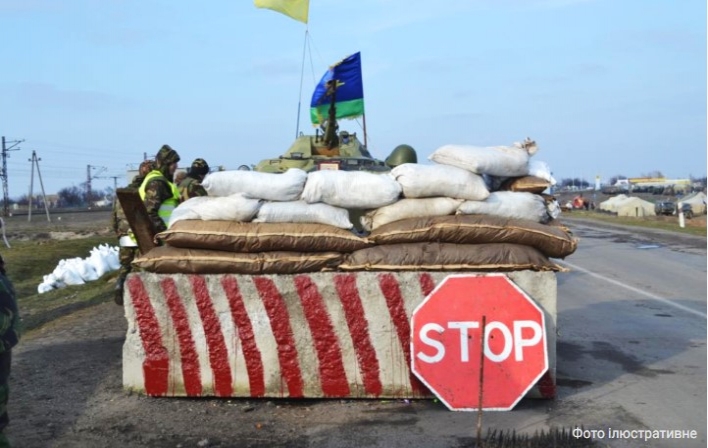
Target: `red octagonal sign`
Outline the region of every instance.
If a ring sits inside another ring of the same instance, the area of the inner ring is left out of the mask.
[[[535,302],[502,273],[481,275],[454,275],[446,277],[423,301],[414,311],[412,316],[411,361],[413,373],[452,410],[478,410],[480,393],[481,333],[483,315],[486,321],[484,344],[482,406],[483,410],[511,410],[548,369],[544,313]]]

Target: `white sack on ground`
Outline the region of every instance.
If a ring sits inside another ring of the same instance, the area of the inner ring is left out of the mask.
[[[174,210],[170,219],[169,226],[173,225],[177,221],[188,219],[209,220],[225,220],[245,222],[249,222],[255,217],[262,202],[261,200],[244,197],[241,193],[224,197],[199,197],[191,198],[181,204]]]
[[[315,223],[331,225],[343,229],[351,229],[353,226],[349,219],[349,214],[347,210],[322,203],[317,203],[309,204],[303,201],[293,201],[289,202],[269,202],[262,204],[254,221],[254,222],[277,223]]]
[[[549,217],[544,198],[535,194],[523,192],[513,192],[501,191],[492,193],[485,201],[467,201],[462,203],[457,210],[457,214],[479,214],[496,216],[517,219],[524,219],[531,220],[536,222],[545,223],[549,221]]]
[[[398,166],[391,171],[391,175],[401,185],[404,198],[411,198],[445,197],[472,200],[483,200],[490,194],[483,180],[479,175],[467,170],[449,165],[424,165],[407,163]]]
[[[52,290],[66,287],[68,285],[80,285],[86,282],[96,280],[106,273],[119,269],[120,265],[118,253],[118,247],[111,247],[106,244],[92,248],[90,256],[84,259],[78,258],[64,259],[59,261],[57,266],[51,274],[43,276],[43,282],[38,285],[38,293],[44,293]]]
[[[346,171],[324,170],[309,173],[302,195],[302,199],[309,203],[323,202],[337,207],[359,209],[370,209],[382,207],[397,201],[401,193],[401,187],[389,173],[379,174],[357,171]]]
[[[388,223],[404,219],[426,217],[451,215],[455,213],[457,209],[463,202],[463,200],[443,197],[438,198],[404,199],[392,204],[366,213],[361,219],[362,226],[365,230],[370,231]]]
[[[433,152],[429,159],[437,163],[463,168],[475,173],[504,177],[516,177],[528,175],[528,168],[529,157],[538,150],[535,142],[527,140],[522,143],[515,143],[511,146],[481,147],[462,145],[445,145]]]
[[[551,173],[550,166],[546,163],[542,161],[530,160],[529,163],[529,175],[537,177],[548,181],[552,185],[556,185],[556,181]]]
[[[240,193],[249,198],[276,201],[291,201],[299,199],[307,178],[307,173],[300,169],[292,168],[283,173],[266,173],[251,171],[225,171],[212,173],[207,176],[202,183],[209,196],[228,196]]]

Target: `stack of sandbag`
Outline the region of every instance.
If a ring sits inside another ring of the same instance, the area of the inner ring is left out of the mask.
[[[368,247],[371,243],[349,231],[327,224],[301,223],[279,223],[184,220],[176,223],[167,230],[157,235],[156,239],[161,245],[135,260],[134,265],[150,272],[164,273],[221,274],[227,273],[256,275],[263,274],[290,274],[333,270],[337,269],[345,254]]]
[[[374,246],[356,251],[346,257],[340,268],[347,271],[354,270],[499,271],[523,270],[550,271],[560,271],[564,269],[548,258],[563,258],[573,253],[577,247],[577,241],[566,228],[556,225],[541,224],[530,220],[505,218],[483,215],[457,215],[406,219],[383,225],[372,232],[367,238]]]
[[[541,194],[554,182],[547,164],[529,160],[538,150],[535,141],[528,140],[508,146],[484,147],[445,144],[428,157],[434,165],[403,164],[393,169],[391,174],[402,187],[403,199],[390,205],[366,212],[361,219],[362,228],[372,232],[368,238],[377,245],[352,253],[339,268],[346,270],[458,270],[500,271],[525,269],[544,270],[561,270],[559,266],[550,261],[549,257],[562,258],[575,251],[577,243],[567,229],[546,224],[559,215],[557,203]]]

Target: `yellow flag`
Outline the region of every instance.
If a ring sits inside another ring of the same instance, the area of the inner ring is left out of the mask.
[[[308,23],[309,0],[254,0],[255,6],[259,8],[267,8],[279,12],[304,23]]]

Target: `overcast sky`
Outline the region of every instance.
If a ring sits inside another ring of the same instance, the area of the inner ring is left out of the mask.
[[[422,162],[441,144],[506,145],[529,136],[537,141],[540,149],[534,157],[549,163],[556,177],[609,178],[618,174],[637,176],[658,170],[673,178],[706,176],[706,0],[311,0],[309,30],[311,38],[305,65],[300,130],[310,132],[308,105],[314,86],[329,65],[354,52],[361,51],[369,146],[373,155],[383,159],[399,143],[414,145]],[[106,168],[99,176],[122,176],[118,185],[124,184],[126,166],[154,153],[166,142],[180,153],[184,167],[197,157],[230,169],[282,154],[293,141],[296,129],[305,25],[273,11],[255,8],[251,0],[213,0],[206,2],[163,0],[0,0],[0,133],[9,140],[26,139],[8,159],[10,194],[14,199],[29,191],[31,150],[37,151],[47,194],[86,181],[87,165]],[[339,128],[362,132],[356,121],[342,121]],[[112,178],[94,180],[95,187],[113,186]]]

